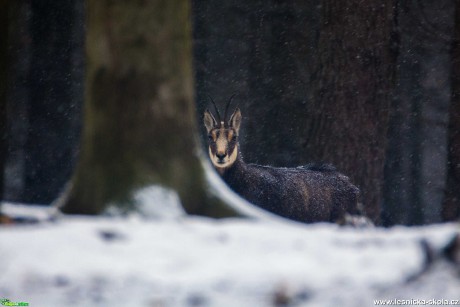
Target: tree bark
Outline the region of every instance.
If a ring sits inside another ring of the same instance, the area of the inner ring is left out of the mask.
[[[452,93],[451,102],[449,110],[448,139],[448,154],[446,191],[442,209],[442,216],[443,220],[448,221],[456,220],[460,218],[460,4],[457,0],[455,11],[455,34],[452,51]]]
[[[112,202],[127,210],[134,210],[133,193],[138,189],[152,184],[174,189],[178,192],[182,204],[188,213],[212,216],[228,216],[237,215],[236,211],[221,200],[211,197],[207,188],[204,171],[200,159],[202,155],[198,143],[193,96],[191,37],[189,1],[182,0],[129,1],[87,0],[87,66],[84,133],[80,159],[70,192],[62,209],[66,213],[98,214]]]
[[[365,214],[375,221],[379,220],[383,180],[383,172],[390,101],[393,85],[395,56],[392,51],[393,1],[353,1],[323,0],[322,5],[322,18],[319,32],[317,69],[318,77],[312,82],[315,89],[314,101],[309,105],[307,118],[309,129],[308,137],[305,141],[305,147],[311,159],[332,162],[344,173],[351,176],[353,182],[360,187]]]

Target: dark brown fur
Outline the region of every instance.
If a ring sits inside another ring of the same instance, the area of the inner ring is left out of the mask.
[[[346,213],[353,215],[358,214],[358,200],[359,190],[351,183],[347,177],[335,171],[325,170],[314,170],[307,168],[275,168],[243,163],[240,154],[238,160],[222,174],[223,179],[232,189],[250,202],[269,211],[284,217],[306,223],[325,221],[334,222],[343,219]]]

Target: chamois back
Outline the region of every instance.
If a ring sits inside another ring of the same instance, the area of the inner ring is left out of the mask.
[[[320,165],[314,164],[296,168],[277,168],[244,163],[239,159],[223,174],[223,178],[233,190],[252,203],[271,212],[287,218],[302,222],[308,223],[324,221],[335,222],[344,218],[345,214],[358,215],[359,211],[358,207],[359,189],[351,183],[348,177],[338,172],[331,165]]]

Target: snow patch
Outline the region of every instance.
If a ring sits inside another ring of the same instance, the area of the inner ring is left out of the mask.
[[[127,214],[132,217],[135,216],[141,218],[152,219],[175,219],[187,215],[181,204],[178,193],[172,189],[158,185],[150,185],[137,190],[133,194],[132,198],[135,206],[135,210],[131,212],[125,212],[122,206],[115,204],[109,204],[105,210],[103,215],[110,216],[126,216]]]
[[[150,185],[152,186],[145,187],[139,190],[134,193],[134,198],[138,212],[143,216],[149,218],[165,218],[169,219],[184,216],[186,213],[182,207],[178,193],[172,189],[157,185]]]
[[[17,218],[25,218],[32,219],[38,221],[44,221],[48,220],[59,213],[56,207],[52,206],[29,205],[17,203],[5,202],[0,202],[0,211],[6,215]]]
[[[272,223],[265,220],[237,219],[218,220],[186,216],[180,219],[157,219],[153,220],[122,218],[63,216],[54,221],[25,226],[0,226],[0,296],[18,302],[28,302],[32,306],[207,306],[273,306],[286,300],[289,306],[374,306],[373,299],[458,299],[459,280],[458,273],[450,263],[442,262],[416,280],[408,283],[408,278],[421,271],[425,258],[419,241],[426,240],[435,248],[444,246],[458,230],[458,224],[448,224],[423,227],[408,227],[355,229],[329,224]]]

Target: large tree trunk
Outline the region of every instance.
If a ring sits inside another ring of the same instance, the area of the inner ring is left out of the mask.
[[[457,0],[455,11],[455,33],[454,42],[452,50],[452,92],[451,103],[449,111],[448,140],[449,146],[448,144],[447,185],[442,211],[442,216],[443,220],[450,221],[455,220],[460,218],[460,4]]]
[[[153,184],[176,190],[184,207],[189,213],[213,216],[227,216],[237,214],[234,210],[218,199],[210,197],[205,180],[198,143],[193,96],[191,40],[189,0],[127,1],[87,0],[87,68],[84,133],[80,160],[69,195],[62,210],[67,213],[97,214],[104,210],[108,204],[117,204],[128,210],[133,209],[133,194],[138,189]]]
[[[375,221],[379,220],[383,180],[383,172],[389,109],[393,85],[395,56],[392,51],[393,1],[352,1],[324,0],[322,4],[322,18],[320,26],[318,48],[317,79],[312,82],[315,89],[314,101],[308,107],[309,136],[305,141],[306,150],[314,160],[321,160],[334,163],[340,170],[349,175],[361,190],[365,213]]]

